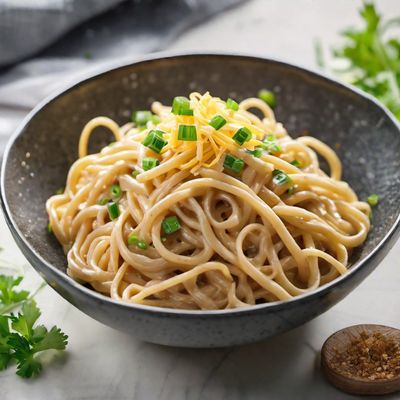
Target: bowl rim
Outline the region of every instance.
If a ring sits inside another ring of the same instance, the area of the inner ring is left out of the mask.
[[[28,241],[22,233],[16,223],[10,210],[5,191],[5,171],[10,152],[15,142],[34,117],[38,114],[52,101],[85,83],[116,70],[155,61],[196,57],[226,58],[251,60],[274,64],[315,77],[326,83],[356,94],[381,110],[388,119],[397,129],[400,135],[400,124],[392,113],[382,104],[372,96],[351,85],[341,82],[330,76],[317,70],[277,58],[261,56],[243,52],[187,51],[189,52],[161,51],[142,56],[128,57],[116,61],[104,63],[91,69],[72,80],[39,102],[25,117],[8,140],[2,158],[0,176],[0,201],[6,222],[18,246],[26,251],[35,261],[39,263],[85,297],[89,297],[113,307],[117,307],[154,314],[161,314],[165,316],[182,316],[195,318],[201,316],[212,318],[220,316],[233,316],[239,314],[251,314],[261,309],[269,309],[273,311],[322,296],[346,281],[359,270],[371,259],[386,248],[394,234],[399,233],[400,227],[400,212],[387,233],[374,248],[371,252],[351,266],[347,273],[314,290],[286,300],[246,306],[241,308],[217,310],[192,310],[168,308],[123,302],[104,295],[77,282],[43,258]]]

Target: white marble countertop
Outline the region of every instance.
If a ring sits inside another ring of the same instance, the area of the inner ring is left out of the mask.
[[[228,349],[200,350],[170,348],[144,343],[96,322],[69,304],[49,287],[45,287],[36,297],[43,312],[41,321],[48,325],[58,324],[69,336],[68,352],[55,355],[38,380],[24,380],[16,376],[14,366],[0,373],[0,396],[1,400],[84,399],[187,400],[208,399],[250,400],[265,399],[319,399],[330,400],[354,398],[340,393],[326,383],[318,368],[318,353],[324,340],[335,331],[349,325],[360,323],[379,323],[399,327],[400,293],[398,289],[400,246],[398,242],[377,269],[348,297],[328,312],[299,328],[261,343]],[[170,45],[173,50],[209,50],[240,51],[285,59],[314,68],[313,38],[318,37],[331,44],[337,31],[357,21],[356,9],[361,2],[342,0],[300,0],[259,0],[250,2],[229,11],[183,35],[180,40]],[[27,263],[14,243],[2,217],[0,221],[0,245],[5,248],[3,256],[13,262],[20,264]],[[400,15],[399,0],[380,0],[375,3],[388,15]],[[26,285],[32,289],[41,281],[33,268],[27,266]],[[399,395],[386,398],[398,399]]]

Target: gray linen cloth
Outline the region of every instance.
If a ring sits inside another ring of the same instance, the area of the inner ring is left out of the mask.
[[[6,62],[28,56],[32,52],[21,41],[31,42],[36,51],[46,47],[61,35],[65,35],[36,56],[12,67],[0,67],[0,155],[3,150],[8,137],[30,110],[43,98],[66,84],[86,75],[91,71],[125,59],[130,61],[136,56],[164,49],[172,41],[189,28],[244,0],[134,0],[121,2],[116,0],[0,0],[0,61]],[[28,29],[20,31],[11,29],[11,18],[20,26],[29,20]],[[109,11],[88,21],[65,34],[69,30],[91,16],[96,15],[117,4],[121,3]],[[27,14],[30,9],[31,14],[39,13],[30,21]],[[69,6],[63,13],[56,7],[57,3],[60,7]],[[52,3],[53,9],[45,11],[47,3]],[[28,8],[28,4],[36,4],[36,10]],[[13,41],[18,44],[13,55]],[[6,39],[2,34],[7,31]],[[9,11],[4,12],[7,6]]]

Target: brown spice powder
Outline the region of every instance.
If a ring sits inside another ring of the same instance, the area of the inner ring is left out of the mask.
[[[339,373],[349,377],[357,377],[372,380],[391,379],[400,375],[400,344],[392,339],[385,336],[380,333],[369,333],[362,331],[359,336],[353,339],[344,351],[339,351],[335,348],[335,354],[332,359],[332,367]]]

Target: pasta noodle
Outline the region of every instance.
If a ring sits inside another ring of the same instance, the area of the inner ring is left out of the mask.
[[[312,137],[291,138],[265,101],[255,98],[246,99],[238,105],[230,100],[226,102],[209,94],[192,93],[190,99],[176,98],[172,109],[157,102],[152,104],[152,112],[137,112],[132,121],[120,127],[108,117],[96,117],[84,127],[79,144],[79,159],[70,167],[64,192],[50,197],[46,205],[52,230],[67,254],[69,276],[93,286],[95,290],[122,301],[162,307],[189,309],[218,309],[242,307],[267,302],[285,300],[313,290],[347,272],[350,251],[364,242],[370,227],[368,204],[359,200],[349,185],[341,180],[342,166],[335,152],[325,144]],[[109,129],[116,141],[95,154],[87,154],[90,137],[99,125]],[[329,168],[329,175],[320,168],[318,157],[325,159]]]

